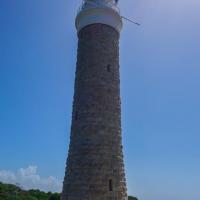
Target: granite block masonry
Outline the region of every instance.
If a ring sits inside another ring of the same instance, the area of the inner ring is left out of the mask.
[[[127,200],[127,195],[123,156],[122,137],[121,130],[121,113],[120,90],[119,59],[119,41],[121,21],[114,23],[107,24],[102,22],[96,17],[97,22],[93,21],[91,22],[83,19],[88,17],[88,11],[95,14],[96,5],[103,6],[97,9],[108,9],[107,17],[112,17],[113,13],[118,14],[116,10],[110,7],[108,2],[117,7],[117,2],[111,0],[99,1],[105,5],[93,4],[88,7],[88,4],[83,4],[80,12],[77,17],[84,22],[76,21],[76,25],[78,32],[78,46],[75,84],[70,142],[66,166],[66,170],[61,198],[61,200]],[[89,0],[83,3],[90,3]]]

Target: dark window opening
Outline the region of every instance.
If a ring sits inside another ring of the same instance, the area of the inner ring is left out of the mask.
[[[76,111],[75,116],[75,120],[78,120],[78,111]]]
[[[110,65],[111,64],[107,65],[107,71],[110,72],[111,71],[110,67],[112,66]]]
[[[113,191],[113,184],[111,178],[109,181],[109,191]]]

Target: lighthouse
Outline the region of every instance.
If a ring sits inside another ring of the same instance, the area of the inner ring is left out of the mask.
[[[75,22],[78,38],[78,45],[76,71],[72,117],[72,122],[70,136],[70,141],[66,165],[66,169],[61,200],[127,200],[127,194],[123,155],[122,137],[121,128],[121,109],[120,90],[119,57],[119,44],[120,32],[122,28],[122,20],[120,16],[117,0],[84,0],[78,12]]]

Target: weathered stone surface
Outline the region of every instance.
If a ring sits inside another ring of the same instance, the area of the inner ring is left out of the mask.
[[[74,100],[73,104],[72,123],[70,141],[66,171],[61,200],[122,200],[127,199],[126,184],[124,169],[121,136],[121,114],[120,91],[119,66],[119,35],[116,30],[106,25],[100,24],[94,24],[86,27],[81,30],[78,35],[78,50]]]

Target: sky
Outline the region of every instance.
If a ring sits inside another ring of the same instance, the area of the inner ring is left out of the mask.
[[[137,21],[142,25],[139,27],[125,21],[120,39],[120,59],[123,139],[126,175],[129,195],[137,196],[141,200],[166,200],[170,199],[179,200],[196,200],[200,198],[200,144],[200,91],[200,27],[199,0],[121,0],[119,4],[121,15]],[[71,120],[71,112],[76,59],[77,39],[74,21],[81,0],[68,1],[64,0],[17,0],[0,0],[0,181],[20,184],[24,189],[39,188],[46,191],[61,191],[67,153]]]

